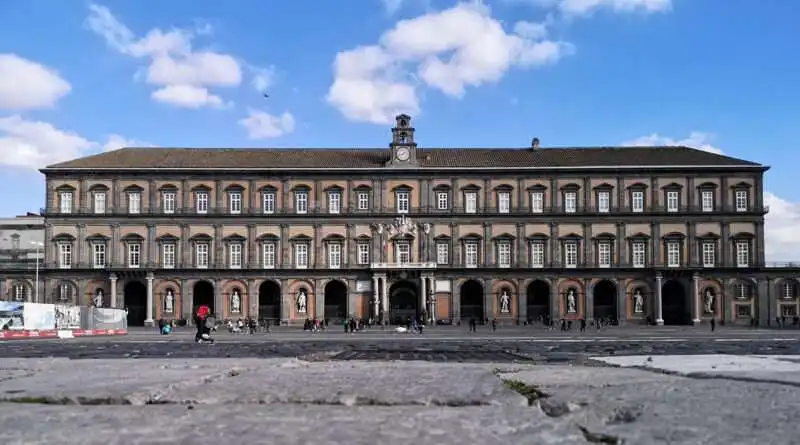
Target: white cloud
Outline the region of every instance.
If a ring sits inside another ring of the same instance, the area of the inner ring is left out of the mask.
[[[0,97],[0,109],[13,110],[24,110],[42,108],[52,108],[58,100],[70,92],[71,88],[70,84],[65,80],[53,69],[11,53],[0,54]]]
[[[102,150],[105,152],[117,150],[122,148],[131,147],[153,147],[154,145],[150,143],[141,141],[134,139],[129,139],[117,134],[109,135],[106,143],[102,145]]]
[[[27,120],[18,115],[0,117],[0,152],[5,154],[0,160],[0,165],[14,168],[35,169],[41,168],[47,165],[72,159],[96,153],[102,150],[110,150],[127,145],[148,146],[152,144],[135,142],[115,134],[110,135],[107,141],[103,143],[90,140],[76,133],[60,129],[47,122]]]
[[[148,60],[148,65],[142,76],[147,83],[160,87],[151,95],[155,100],[172,104],[181,107],[196,108],[204,106],[217,107],[224,103],[220,97],[209,92],[208,87],[236,87],[242,82],[242,71],[239,61],[231,55],[210,51],[195,50],[191,44],[195,36],[209,33],[211,29],[208,25],[198,24],[194,30],[174,29],[165,32],[159,29],[150,30],[144,37],[138,38],[104,6],[92,4],[86,23],[89,29],[103,37],[107,44],[116,51],[129,56]]]
[[[645,136],[629,141],[623,143],[622,146],[648,146],[652,147],[659,146],[684,146],[698,149],[718,154],[722,154],[722,150],[716,147],[711,144],[715,137],[713,134],[697,131],[692,131],[687,138],[678,139],[662,136],[656,133]]]
[[[515,0],[519,2],[529,3],[540,7],[557,9],[565,15],[570,16],[575,16],[588,15],[599,9],[609,9],[615,12],[639,12],[650,13],[665,12],[672,9],[672,0]]]
[[[245,128],[250,139],[263,139],[276,138],[284,135],[293,132],[295,127],[295,119],[291,113],[285,112],[280,115],[273,115],[260,110],[250,109],[247,117],[240,120],[239,124]]]
[[[249,68],[252,73],[252,77],[251,84],[255,90],[261,93],[265,93],[273,85],[275,77],[275,67],[271,66],[264,68],[253,66],[249,66]]]
[[[391,15],[395,13],[403,6],[404,0],[381,0],[384,8],[389,15]]]
[[[334,81],[328,92],[327,101],[350,120],[386,124],[398,113],[418,114],[419,110],[419,90],[424,86],[436,89],[451,97],[460,98],[465,94],[466,87],[474,87],[497,82],[512,68],[528,68],[554,62],[571,53],[574,46],[565,42],[544,40],[545,33],[526,22],[515,27],[519,32],[506,33],[500,21],[492,17],[488,8],[478,3],[460,3],[452,8],[401,21],[381,36],[377,44],[357,47],[337,54],[334,64]]]

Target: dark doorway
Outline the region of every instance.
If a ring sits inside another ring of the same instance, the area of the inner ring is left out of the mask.
[[[127,310],[127,320],[128,326],[144,326],[147,318],[146,308],[147,300],[147,289],[145,284],[140,281],[131,281],[125,285],[123,290],[124,294],[123,298],[125,307]]]
[[[467,320],[474,319],[479,323],[484,323],[486,316],[484,310],[484,290],[483,286],[480,282],[473,280],[468,280],[461,286],[460,299],[460,314],[461,320]]]
[[[259,287],[258,292],[259,303],[258,308],[258,317],[262,320],[269,320],[271,324],[278,324],[281,317],[281,290],[279,285],[273,281],[269,280],[265,280]]]
[[[336,280],[326,283],[324,290],[324,317],[331,322],[340,321],[347,317],[347,300],[348,293],[346,285],[340,281]]]
[[[389,291],[389,317],[390,323],[394,324],[405,325],[409,319],[417,319],[419,316],[419,296],[417,287],[413,282],[407,281],[401,281],[392,285]]]
[[[193,288],[193,304],[195,313],[198,307],[202,305],[208,306],[212,315],[215,315],[215,307],[214,303],[215,292],[213,284],[207,281],[200,280],[196,282]]]
[[[548,283],[541,280],[536,280],[528,285],[526,293],[527,321],[547,324],[551,317],[550,294],[550,287]]]
[[[603,280],[594,285],[593,294],[594,303],[593,307],[594,313],[593,315],[595,320],[601,320],[616,325],[618,316],[617,309],[617,288],[616,284],[608,280]]]
[[[683,285],[678,280],[672,280],[665,282],[662,288],[662,315],[665,325],[686,325],[691,324],[691,316],[688,309],[687,300],[687,296]]]

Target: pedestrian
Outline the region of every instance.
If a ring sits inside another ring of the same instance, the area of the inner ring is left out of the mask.
[[[714,333],[715,329],[716,322],[714,317],[713,316],[710,320],[710,325],[712,333],[713,331]]]
[[[206,342],[213,343],[214,341],[210,336],[210,329],[207,325],[207,320],[210,313],[210,308],[205,305],[199,306],[195,315],[195,321],[197,329],[195,340],[197,343],[201,343]]]

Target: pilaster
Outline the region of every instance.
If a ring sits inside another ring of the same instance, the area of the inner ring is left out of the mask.
[[[76,226],[78,230],[77,231],[78,236],[75,245],[75,265],[79,268],[84,268],[88,267],[87,254],[88,250],[86,244],[86,224],[77,224]]]
[[[289,241],[289,224],[280,224],[280,230],[281,232],[279,242],[279,259],[281,268],[286,268],[290,267],[292,263],[291,253],[291,245]]]
[[[248,224],[247,227],[248,232],[247,239],[247,263],[246,267],[250,269],[259,267],[258,254],[257,256],[258,248],[256,242],[256,224]]]
[[[484,262],[485,266],[490,267],[495,266],[494,250],[494,244],[492,238],[492,227],[491,223],[485,222],[483,225],[483,242]]]
[[[765,278],[757,281],[756,289],[757,293],[755,303],[759,325],[762,326],[770,326],[773,319],[778,315],[776,305],[770,303],[773,303],[772,292],[771,279]]]
[[[594,287],[592,284],[592,280],[588,278],[585,278],[583,283],[585,291],[584,300],[584,317],[587,322],[595,318],[594,309]]]
[[[517,306],[517,322],[521,324],[527,321],[528,317],[527,310],[527,290],[524,286],[525,280],[521,278],[516,280],[517,290],[517,294],[515,298]]]
[[[616,286],[617,290],[617,317],[619,325],[623,325],[627,322],[628,314],[628,301],[629,301],[626,290],[625,282],[619,279],[615,279]]]
[[[617,221],[616,226],[616,240],[615,255],[617,255],[617,264],[623,267],[630,265],[628,250],[628,243],[626,238],[625,227],[625,223],[621,221]]]
[[[257,201],[258,197],[257,186],[257,181],[254,179],[250,179],[248,185],[248,198],[247,207],[242,210],[251,214],[256,214],[258,206]]]
[[[190,230],[190,226],[187,224],[180,224],[181,234],[181,238],[179,244],[180,244],[177,255],[178,255],[180,267],[186,268],[190,267],[193,263],[191,257],[191,248],[190,239],[191,235]]]
[[[219,224],[214,224],[214,235],[213,246],[214,250],[213,259],[213,263],[216,268],[220,268],[224,267],[225,261],[225,257],[224,246],[222,241],[223,235],[223,225]]]
[[[147,260],[146,267],[151,268],[156,266],[157,253],[156,248],[156,224],[150,223],[146,225],[148,230],[147,245]]]
[[[515,258],[515,262],[514,260],[515,267],[524,268],[528,268],[528,260],[529,256],[526,248],[525,231],[525,223],[516,223],[516,246],[514,250]]]
[[[550,245],[547,253],[549,258],[549,264],[553,267],[559,267],[561,264],[561,256],[559,246],[558,234],[557,230],[558,226],[556,223],[550,222],[550,233],[549,237]]]
[[[720,240],[721,260],[719,263],[724,267],[728,266],[734,263],[731,253],[730,226],[728,222],[723,221],[721,224],[721,238]]]
[[[663,276],[659,273],[657,273],[655,279],[656,286],[655,293],[655,310],[656,324],[660,326],[664,326],[663,313],[663,303],[662,296],[663,280]]]

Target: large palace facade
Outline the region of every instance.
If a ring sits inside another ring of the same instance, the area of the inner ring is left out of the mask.
[[[766,322],[781,314],[794,315],[797,311],[797,281],[765,273],[764,251],[763,165],[683,147],[540,148],[538,139],[524,149],[418,149],[410,116],[398,115],[389,149],[347,150],[224,150],[128,148],[50,166],[42,170],[46,177],[45,245],[42,302],[101,303],[107,306],[128,307],[130,324],[144,324],[160,318],[187,319],[197,305],[208,304],[219,318],[254,317],[295,324],[309,318],[376,317],[395,322],[416,315],[431,321],[486,320],[509,322],[552,319],[604,318],[629,323],[692,324],[715,317],[727,323]]]

